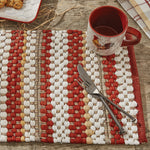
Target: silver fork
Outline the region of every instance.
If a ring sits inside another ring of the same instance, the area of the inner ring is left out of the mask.
[[[98,96],[99,95],[105,99],[103,100],[105,100],[111,104],[123,113],[127,116],[133,121],[131,122],[135,122],[136,120],[136,118],[135,118],[131,115],[125,111],[120,107],[114,103],[102,94],[101,91],[99,91],[97,87],[93,84],[89,82],[82,77],[80,76],[82,75],[78,76],[83,79],[81,80],[80,78],[80,83],[82,80],[82,83],[83,81],[86,86],[87,87],[85,88],[90,87],[90,91],[89,89],[87,89],[88,93],[94,96]],[[78,80],[79,82],[79,79]]]
[[[125,131],[122,127],[118,120],[117,119],[108,105],[104,99],[100,94],[98,89],[97,88],[94,84],[90,84],[89,82],[85,82],[83,81],[79,78],[77,79],[76,79],[79,85],[85,89],[89,94],[96,98],[97,98],[102,101],[102,102],[110,114],[113,119],[117,125],[120,131],[120,134],[124,134],[125,132]]]

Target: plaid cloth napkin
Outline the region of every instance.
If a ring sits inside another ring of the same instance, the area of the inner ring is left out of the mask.
[[[118,1],[120,4],[127,12],[137,23],[142,29],[149,38],[150,38],[150,0],[118,0]]]

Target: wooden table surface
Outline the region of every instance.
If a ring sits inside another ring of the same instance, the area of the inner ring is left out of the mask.
[[[0,29],[17,29],[15,28],[22,29],[58,29],[56,30],[74,29],[82,30],[86,31],[87,27],[88,18],[90,13],[94,8],[105,5],[111,5],[119,8],[123,10],[122,8],[116,0],[43,0],[39,14],[37,19],[33,23],[29,24],[24,24],[8,21],[0,20]],[[145,121],[146,127],[146,132],[148,143],[137,146],[115,145],[92,145],[70,144],[57,144],[35,143],[0,143],[0,150],[21,150],[19,149],[26,150],[54,150],[52,149],[61,150],[77,149],[82,150],[91,150],[89,149],[98,150],[102,149],[109,150],[109,149],[113,150],[117,149],[122,150],[150,150],[150,108],[149,110],[150,104],[150,48],[150,41],[148,38],[135,22],[133,21],[129,15],[127,15],[129,20],[129,25],[139,30],[142,34],[142,38],[139,44],[135,46],[135,52],[138,69],[140,81],[142,98],[144,114]]]

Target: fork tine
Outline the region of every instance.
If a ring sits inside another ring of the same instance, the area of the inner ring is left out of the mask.
[[[84,85],[82,80],[80,78],[76,78],[78,79],[75,79],[82,88],[85,89],[85,85]]]
[[[85,80],[82,78],[83,81],[82,81],[87,88],[88,86],[89,88],[90,84],[87,80]],[[80,74],[79,77],[81,78]]]
[[[84,82],[87,86],[88,88],[90,85],[90,83],[88,81],[84,81]]]
[[[89,84],[91,83],[84,77],[84,76],[80,74],[79,77],[85,82]]]

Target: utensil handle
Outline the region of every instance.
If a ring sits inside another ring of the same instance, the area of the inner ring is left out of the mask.
[[[135,120],[137,119],[135,118],[121,108],[110,100],[106,97],[102,95],[101,95],[105,100],[114,106],[123,113],[131,119],[133,123]]]
[[[113,119],[117,125],[120,131],[120,134],[124,134],[125,132],[121,125],[117,119],[108,105],[102,96],[98,95],[97,94],[98,97],[102,102],[110,114]]]

